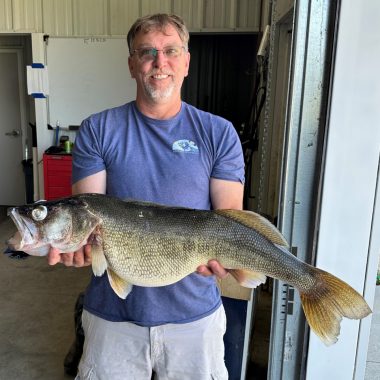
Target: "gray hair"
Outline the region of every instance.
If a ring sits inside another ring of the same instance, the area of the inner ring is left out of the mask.
[[[140,32],[147,33],[153,30],[157,30],[165,33],[165,29],[170,25],[174,27],[177,31],[184,46],[186,50],[188,50],[189,32],[182,18],[176,15],[172,14],[155,14],[142,17],[136,20],[129,30],[127,37],[128,46],[130,53],[133,49],[133,42],[136,36]]]

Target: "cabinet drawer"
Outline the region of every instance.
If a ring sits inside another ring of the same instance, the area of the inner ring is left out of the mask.
[[[49,172],[55,171],[58,172],[70,172],[70,174],[72,169],[72,165],[71,161],[58,161],[48,160],[47,163],[47,167]]]
[[[55,187],[59,186],[70,187],[71,185],[71,176],[69,172],[69,175],[60,175],[62,176],[56,175],[48,175],[47,182],[47,186],[50,187]]]
[[[46,200],[50,200],[63,197],[66,197],[71,195],[71,188],[69,187],[49,187],[49,188],[46,195],[45,193]]]
[[[71,195],[71,183],[72,163],[72,159],[71,155],[55,155],[43,154],[44,176],[44,180],[45,200],[52,200],[58,198],[69,196]]]

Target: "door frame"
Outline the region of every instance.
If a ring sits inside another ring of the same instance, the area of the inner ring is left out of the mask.
[[[326,0],[299,0],[294,3],[294,8],[290,9],[293,27],[287,97],[286,113],[284,123],[282,163],[278,204],[278,226],[288,241],[292,253],[303,261],[314,264],[316,252],[317,219],[320,197],[319,189],[322,172],[323,151],[327,122],[331,69],[330,65],[333,53],[332,44],[337,6]],[[268,379],[304,379],[306,375],[306,358],[308,354],[309,332],[304,316],[299,295],[291,286],[276,280],[274,286],[268,374]],[[283,25],[288,23],[288,15],[280,11],[285,2],[277,0],[273,4],[269,59],[270,63],[266,114],[271,116],[266,118],[264,128],[269,129],[271,123],[274,119],[274,105],[284,93],[277,93],[276,82],[272,82],[281,49],[278,38]],[[265,178],[267,170],[263,164],[264,172],[260,174]],[[270,152],[265,154],[269,158]]]
[[[18,66],[18,87],[20,110],[20,125],[19,127],[21,131],[21,158],[26,159],[24,154],[26,145],[28,144],[27,139],[28,139],[27,128],[27,115],[26,111],[27,107],[26,88],[26,74],[24,69],[25,65],[24,59],[25,47],[15,46],[0,46],[0,54],[5,53],[16,53]],[[24,202],[26,199],[26,189],[24,185]]]

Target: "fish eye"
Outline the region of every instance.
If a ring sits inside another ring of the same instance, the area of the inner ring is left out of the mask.
[[[47,215],[47,207],[43,205],[40,205],[35,208],[34,208],[32,212],[32,216],[35,221],[40,221],[45,219]]]

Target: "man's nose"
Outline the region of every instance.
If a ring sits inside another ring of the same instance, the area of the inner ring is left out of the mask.
[[[158,49],[154,62],[154,66],[157,67],[161,67],[165,65],[167,61],[167,58],[163,51],[159,50]]]

